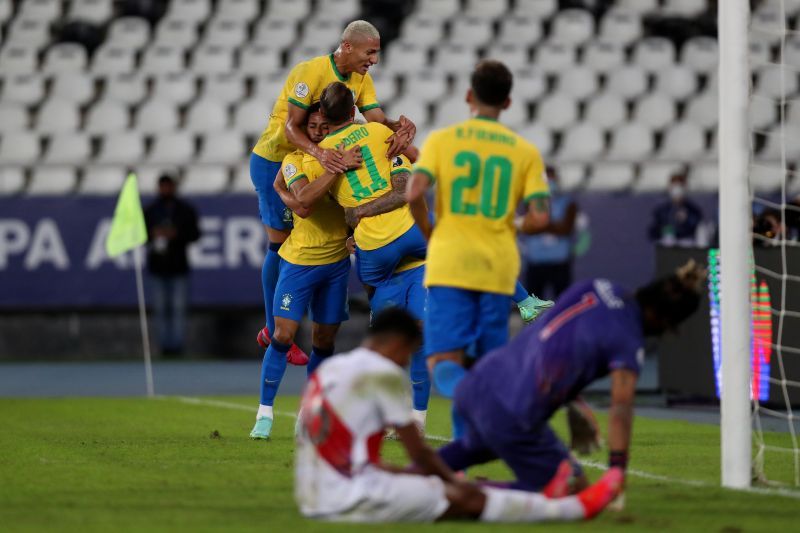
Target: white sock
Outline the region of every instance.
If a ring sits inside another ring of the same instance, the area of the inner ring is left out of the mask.
[[[573,496],[556,499],[548,499],[540,494],[515,490],[491,488],[482,488],[486,498],[486,504],[480,517],[480,521],[491,522],[527,522],[580,520],[584,518],[584,509],[577,497]]]
[[[274,419],[273,412],[273,406],[259,405],[257,414],[257,418],[268,417],[266,418]]]
[[[414,409],[412,412],[412,417],[413,421],[425,428],[426,422],[427,410],[418,410]]]

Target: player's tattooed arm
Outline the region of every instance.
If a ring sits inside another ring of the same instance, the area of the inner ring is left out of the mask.
[[[391,175],[392,190],[382,196],[371,201],[353,208],[345,209],[345,215],[346,221],[352,228],[356,227],[362,218],[370,217],[390,212],[406,204],[406,189],[408,181],[410,177],[410,172],[406,171],[401,171]]]
[[[307,218],[313,211],[313,206],[307,208],[302,205],[288,189],[281,169],[279,170],[274,181],[273,186],[281,199],[287,207],[298,216],[302,218]]]
[[[514,222],[520,232],[527,234],[532,234],[540,232],[547,227],[550,221],[550,201],[548,196],[538,196],[531,199],[528,204],[528,211]]]

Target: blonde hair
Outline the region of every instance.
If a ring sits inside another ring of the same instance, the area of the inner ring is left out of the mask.
[[[342,42],[351,41],[355,38],[359,37],[380,39],[380,35],[376,27],[367,21],[363,20],[357,20],[349,23],[342,32],[341,40]]]

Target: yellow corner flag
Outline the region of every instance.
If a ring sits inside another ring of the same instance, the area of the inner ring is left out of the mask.
[[[110,230],[106,239],[105,248],[109,257],[114,257],[133,249],[147,242],[147,232],[142,208],[139,195],[136,175],[132,173],[127,176],[119,195],[112,221]]]

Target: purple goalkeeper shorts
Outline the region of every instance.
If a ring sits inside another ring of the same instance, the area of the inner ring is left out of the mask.
[[[491,401],[491,395],[484,392],[472,380],[466,379],[456,389],[454,409],[465,419],[466,430],[464,436],[440,449],[438,453],[451,469],[458,471],[477,464],[481,464],[497,459],[502,459],[514,473],[516,478],[511,487],[515,489],[540,492],[554,476],[559,465],[565,459],[571,459],[575,477],[582,474],[581,467],[548,424],[546,416],[541,420],[517,420],[502,407]]]

